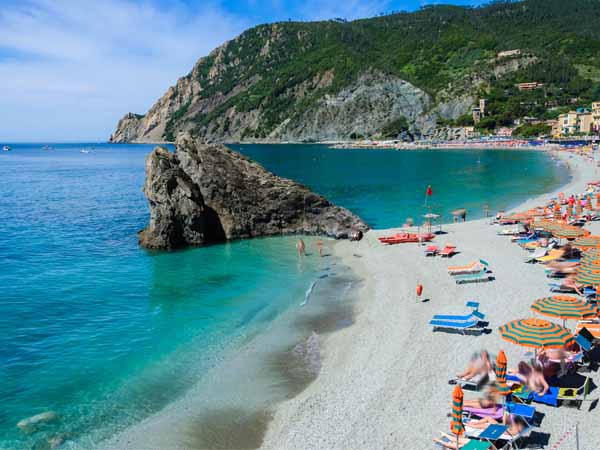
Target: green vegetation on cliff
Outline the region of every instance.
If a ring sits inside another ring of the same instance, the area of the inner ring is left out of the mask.
[[[333,97],[365,73],[374,71],[405,80],[428,93],[436,104],[460,95],[483,96],[489,99],[489,116],[483,128],[507,124],[516,118],[526,115],[544,116],[551,107],[567,105],[575,98],[584,101],[597,100],[600,94],[600,2],[596,0],[526,0],[517,2],[497,1],[483,7],[473,8],[443,5],[425,7],[417,11],[348,22],[337,20],[307,23],[285,22],[254,27],[199,61],[186,80],[198,82],[201,87],[195,102],[207,101],[212,107],[194,108],[194,104],[186,103],[171,116],[164,133],[171,139],[176,131],[186,128],[203,135],[209,129],[244,127],[243,136],[264,139],[286,119],[294,120],[327,96]],[[233,109],[239,114],[260,111],[260,120],[252,127],[222,119]],[[516,89],[516,82],[543,82],[545,88],[527,92]],[[495,58],[498,52],[520,48],[521,55],[500,59]],[[498,66],[518,63],[514,69],[498,71]]]

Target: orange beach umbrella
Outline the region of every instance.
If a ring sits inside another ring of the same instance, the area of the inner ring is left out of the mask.
[[[507,360],[504,351],[501,350],[498,355],[496,359],[495,371],[496,379],[496,387],[499,394],[505,396],[510,394],[511,390],[508,386],[506,382],[507,364]]]
[[[570,319],[574,319],[578,320],[583,318],[596,316],[596,312],[594,308],[584,301],[576,297],[563,295],[558,295],[550,297],[546,297],[535,300],[531,307],[532,310],[546,316],[560,318],[564,320]]]
[[[589,235],[587,236],[583,236],[576,239],[572,244],[573,247],[583,250],[594,248],[600,248],[600,235]]]

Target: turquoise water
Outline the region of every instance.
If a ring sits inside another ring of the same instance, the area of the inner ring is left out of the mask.
[[[152,145],[58,144],[45,152],[40,145],[15,144],[12,151],[0,153],[0,262],[0,402],[0,448],[45,448],[52,436],[63,435],[69,446],[86,448],[156,412],[190,389],[204,374],[286,312],[300,307],[309,286],[324,271],[324,261],[312,256],[299,263],[294,252],[294,238],[261,239],[171,253],[151,252],[138,248],[136,234],[148,220],[148,208],[141,191],[145,157]],[[481,216],[484,202],[494,211],[566,182],[566,174],[545,155],[535,152],[460,151],[436,152],[331,151],[321,146],[242,146],[242,150],[278,174],[296,179],[359,214],[376,227],[399,225],[407,216],[418,217],[427,184],[434,186],[433,202],[445,211],[463,205]],[[31,434],[22,433],[15,425],[19,420],[48,410],[58,412],[60,419]],[[79,153],[82,147],[90,149],[89,153]]]
[[[324,150],[323,145],[236,145],[231,147],[242,151],[279,175],[288,177],[307,185],[336,203],[344,206],[358,214],[374,228],[388,228],[401,225],[408,216],[418,223],[427,211],[424,206],[427,185],[432,185],[433,195],[429,202],[446,223],[452,221],[451,210],[463,207],[468,209],[470,219],[483,217],[485,204],[494,212],[514,206],[524,199],[546,192],[554,186],[566,182],[568,175],[564,167],[558,167],[547,155],[537,151],[458,150],[422,150],[400,151],[370,150]]]

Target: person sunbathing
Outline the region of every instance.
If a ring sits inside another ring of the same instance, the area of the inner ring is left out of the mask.
[[[581,264],[577,261],[561,261],[563,262],[556,261],[552,261],[547,264],[547,267],[552,269],[555,270],[563,270],[572,268],[576,268]]]
[[[493,424],[500,424],[505,425],[509,428],[504,432],[512,436],[516,436],[520,434],[525,429],[527,425],[522,418],[509,414],[504,413],[503,417],[501,422],[491,417],[485,417],[481,419],[475,420],[470,420],[466,425],[472,428],[480,429],[484,429]]]
[[[545,379],[542,366],[536,361],[530,365],[523,361],[519,362],[517,370],[509,370],[508,373],[514,375],[531,391],[536,393],[541,396],[545,395],[549,391],[549,386]]]
[[[448,433],[441,432],[440,434],[448,440],[443,440],[439,438],[434,438],[432,441],[439,444],[445,448],[454,450],[458,450],[468,444],[472,440],[464,437],[458,437],[458,446],[457,443],[457,436],[448,434]]]
[[[483,398],[463,400],[463,407],[482,409],[494,408],[499,406],[499,402],[500,398],[497,389],[491,384],[490,384]]]
[[[493,370],[493,365],[489,353],[484,350],[480,353],[477,353],[473,355],[466,369],[461,373],[456,375],[457,379],[466,380],[470,380],[478,375],[483,375],[487,374]]]

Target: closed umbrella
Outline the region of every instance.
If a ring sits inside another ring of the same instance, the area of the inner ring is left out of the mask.
[[[568,329],[561,326],[542,319],[529,318],[527,319],[521,319],[512,321],[500,327],[499,332],[502,338],[514,344],[525,347],[538,348],[562,348],[574,342],[574,338]]]
[[[463,402],[464,394],[460,386],[456,385],[453,391],[452,400],[452,404],[451,423],[450,428],[452,433],[456,435],[457,439],[457,449],[458,445],[459,438],[464,432],[464,426],[462,420],[463,406]]]
[[[498,355],[496,359],[495,371],[496,379],[496,387],[499,394],[505,396],[510,394],[511,390],[506,382],[507,364],[507,360],[504,351],[501,350]]]

